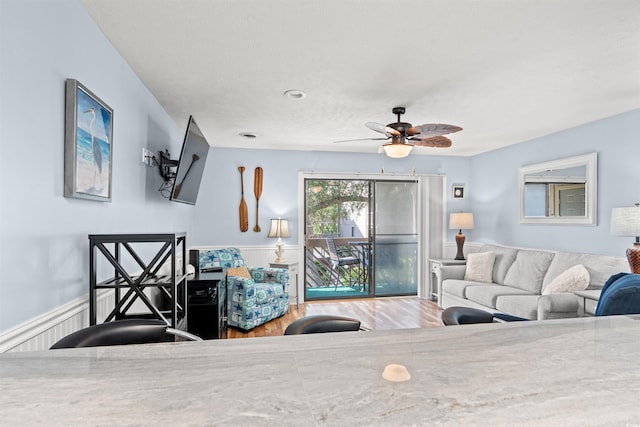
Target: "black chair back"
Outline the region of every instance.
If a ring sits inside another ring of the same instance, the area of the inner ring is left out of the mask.
[[[309,316],[298,319],[289,325],[285,330],[284,335],[310,334],[317,333],[352,331],[359,331],[361,322],[355,319],[345,317],[328,315],[317,315],[315,316]]]
[[[157,319],[126,319],[94,325],[75,332],[61,339],[52,346],[51,349],[73,348],[118,345],[136,344],[155,343],[163,341],[166,335],[167,326],[165,322]]]

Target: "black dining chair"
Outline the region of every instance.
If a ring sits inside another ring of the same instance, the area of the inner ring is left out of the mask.
[[[315,315],[313,316],[309,316],[298,319],[289,325],[285,330],[284,335],[289,335],[308,334],[334,332],[355,331],[361,330],[360,329],[361,322],[359,320],[346,317],[330,315]]]
[[[155,343],[166,341],[170,338],[179,337],[191,341],[201,341],[202,339],[185,331],[169,328],[164,321],[157,319],[124,319],[90,326],[70,334],[56,342],[50,349],[74,348],[104,346]]]

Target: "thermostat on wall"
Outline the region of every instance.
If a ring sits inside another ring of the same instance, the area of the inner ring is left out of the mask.
[[[455,184],[452,188],[452,198],[455,199],[463,199],[464,197],[464,186],[456,185]]]

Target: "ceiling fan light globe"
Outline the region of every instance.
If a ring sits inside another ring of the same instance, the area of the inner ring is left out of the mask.
[[[413,147],[412,145],[404,144],[390,143],[392,144],[386,144],[382,147],[388,157],[395,158],[402,158],[407,157],[410,153]]]

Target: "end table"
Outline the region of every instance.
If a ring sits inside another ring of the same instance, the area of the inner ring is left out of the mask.
[[[437,301],[439,297],[437,290],[438,289],[439,273],[439,269],[441,266],[456,265],[465,265],[467,260],[443,259],[429,259],[430,282],[429,283],[429,299],[433,301]]]
[[[288,270],[290,275],[290,279],[292,278],[294,283],[295,289],[295,294],[296,308],[298,308],[298,282],[299,268],[299,264],[296,260],[295,262],[285,262],[279,263],[273,262],[269,263],[271,268],[283,268]]]

